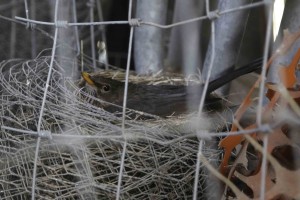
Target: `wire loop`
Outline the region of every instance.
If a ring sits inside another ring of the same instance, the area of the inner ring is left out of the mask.
[[[26,25],[26,29],[30,28],[31,30],[35,29],[36,25],[37,24],[33,23],[27,22]]]
[[[211,21],[216,19],[220,17],[220,13],[219,10],[214,10],[216,11],[210,11],[207,15],[207,16]]]
[[[133,18],[129,20],[129,25],[132,26],[138,26],[138,28],[141,24],[142,20],[138,18]]]

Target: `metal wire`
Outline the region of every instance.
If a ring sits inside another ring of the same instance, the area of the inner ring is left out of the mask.
[[[33,60],[13,59],[0,62],[0,104],[1,108],[0,115],[1,124],[0,153],[3,158],[0,162],[0,197],[9,199],[20,198],[41,199],[39,198],[53,199],[59,197],[63,199],[144,199],[174,199],[178,198],[191,199],[198,199],[207,193],[207,187],[212,187],[213,183],[207,183],[209,174],[205,170],[205,165],[200,159],[203,155],[207,160],[220,162],[222,151],[216,148],[207,148],[204,141],[216,137],[229,136],[228,132],[217,132],[217,124],[227,125],[221,117],[217,120],[215,115],[213,121],[202,118],[207,115],[203,112],[205,95],[202,96],[199,107],[198,113],[193,113],[182,118],[171,117],[166,119],[158,118],[141,121],[128,118],[134,112],[126,109],[126,103],[128,96],[128,82],[134,30],[137,26],[153,26],[159,28],[166,29],[202,20],[211,19],[212,47],[215,48],[215,25],[214,21],[226,14],[265,5],[269,5],[267,1],[263,1],[223,11],[210,11],[208,0],[206,4],[207,15],[167,25],[163,25],[132,18],[133,0],[129,1],[128,21],[112,21],[94,22],[92,4],[89,11],[91,22],[77,23],[75,1],[73,1],[74,23],[58,20],[57,16],[59,0],[56,0],[54,22],[48,22],[29,19],[27,1],[25,0],[26,18],[14,17],[23,25],[29,24],[50,26],[55,29],[51,56],[40,55]],[[77,83],[65,77],[63,71],[63,63],[72,63],[77,66],[72,58],[58,58],[55,53],[56,47],[63,44],[58,39],[59,29],[75,26],[76,36],[76,51],[79,52],[79,37],[77,32],[79,26],[90,26],[92,47],[92,59],[84,61],[96,67],[94,40],[94,26],[113,25],[125,25],[130,25],[130,33],[125,82],[123,108],[122,113],[110,113],[94,105],[102,101],[94,97],[93,91],[85,88],[80,88]],[[261,124],[263,89],[263,83],[260,89],[260,96],[257,114],[257,128],[249,130],[241,130],[229,134],[234,135],[252,134],[259,131],[263,132],[272,130],[273,125]],[[267,135],[264,139],[263,167],[261,183],[261,194],[265,194],[266,160],[266,151],[268,140]],[[269,42],[271,22],[269,17],[264,56],[263,78],[265,76]],[[213,50],[204,89],[205,94],[213,64],[215,54]],[[195,118],[204,126],[200,131],[191,121]],[[16,22],[13,18],[8,20]],[[89,2],[94,5],[94,0]],[[211,127],[205,126],[212,123]]]

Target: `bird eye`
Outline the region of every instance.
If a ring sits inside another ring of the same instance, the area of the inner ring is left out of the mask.
[[[110,91],[110,85],[104,85],[103,87],[102,85],[101,91],[102,93],[106,93]]]

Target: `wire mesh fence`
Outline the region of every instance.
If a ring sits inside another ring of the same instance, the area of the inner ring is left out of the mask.
[[[0,195],[3,199],[195,199],[300,199],[298,187],[299,178],[299,138],[297,129],[299,125],[299,88],[297,83],[298,47],[298,31],[295,24],[288,26],[292,32],[286,32],[283,39],[277,39],[272,53],[272,27],[273,1],[189,1],[185,2],[149,1],[81,1],[71,0],[41,1],[14,0],[1,3],[0,9],[4,13],[0,15],[3,43],[0,69],[1,140]],[[206,92],[210,92],[211,80],[234,73],[230,66],[247,62],[255,56],[262,56],[261,75],[254,75],[253,87],[235,94],[227,88],[217,91],[224,97],[211,98],[218,102],[209,108]],[[264,27],[255,29],[258,34],[249,38],[250,44],[246,42],[248,32],[253,33],[247,25],[252,20],[251,15],[252,10],[261,14],[261,22],[254,22]],[[298,8],[294,1],[290,1],[284,13],[297,13]],[[170,92],[168,103],[162,104],[165,92]],[[100,78],[93,79],[92,73],[80,73],[84,71],[95,71]],[[171,112],[167,117],[159,114],[163,108]],[[280,77],[266,79],[267,72],[276,74]],[[114,13],[119,11],[124,20],[115,19]],[[235,95],[243,98],[238,104],[233,103]],[[111,65],[123,66],[126,60],[126,68],[122,70]],[[259,47],[256,53],[244,50]],[[287,68],[278,69],[277,63],[281,63]],[[181,98],[183,94],[194,98],[184,97],[184,105]],[[176,113],[187,107],[188,112]],[[202,91],[194,90],[199,84]],[[154,106],[157,96],[162,96]],[[162,72],[171,68],[172,73]],[[180,89],[181,93],[170,93],[174,91]],[[209,42],[200,40],[209,37]],[[137,73],[129,72],[134,67]],[[134,93],[141,84],[138,94]],[[152,91],[162,91],[153,95]],[[183,16],[186,10],[192,11]],[[282,18],[288,21],[289,15]],[[118,48],[124,51],[113,52]],[[206,36],[204,28],[209,29]],[[179,75],[173,71],[184,73]],[[183,68],[178,70],[178,64]]]

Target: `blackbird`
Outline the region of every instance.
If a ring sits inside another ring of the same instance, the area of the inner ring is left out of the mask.
[[[190,86],[182,85],[158,84],[158,85],[140,82],[138,83],[129,81],[128,86],[127,108],[139,111],[164,117],[171,115],[176,115],[193,111],[197,111],[204,86],[204,84],[188,85]],[[88,73],[83,71],[82,76],[83,78],[80,86],[92,88],[96,97],[108,103],[99,102],[95,103],[98,106],[103,108],[111,112],[120,111],[123,104],[123,98],[125,84],[124,80],[117,80],[112,77],[105,76],[100,72]],[[205,106],[216,105],[220,98],[213,97],[209,94],[227,83],[243,75],[260,69],[261,67],[262,59],[257,59],[251,63],[227,73],[212,81],[210,81],[207,89]]]

